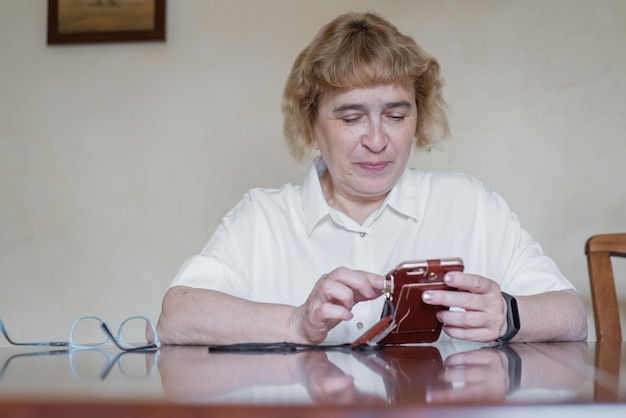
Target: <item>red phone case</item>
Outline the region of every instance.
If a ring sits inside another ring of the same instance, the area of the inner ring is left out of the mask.
[[[464,271],[464,266],[461,258],[446,258],[444,259],[418,261],[403,263],[386,276],[386,280],[392,284],[391,296],[395,312],[395,328],[379,342],[385,344],[429,343],[437,340],[441,332],[442,324],[436,319],[436,312],[448,307],[425,304],[422,300],[422,293],[427,290],[457,290],[448,286],[443,282],[443,278],[446,273],[452,271]]]
[[[393,321],[393,317],[389,316],[386,316],[381,319],[363,334],[351,343],[350,348],[354,349],[365,346],[373,346],[377,344],[395,327],[395,323]]]

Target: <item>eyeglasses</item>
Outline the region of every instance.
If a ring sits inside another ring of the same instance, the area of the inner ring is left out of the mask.
[[[2,319],[0,319],[0,330],[9,343],[16,346],[32,346],[65,347],[76,349],[92,349],[102,347],[111,342],[124,351],[156,350],[160,345],[155,327],[149,319],[143,316],[133,316],[126,319],[122,322],[118,330],[117,337],[113,335],[106,323],[101,318],[94,316],[82,316],[75,320],[70,331],[69,339],[65,341],[21,342],[16,342],[9,337]],[[147,330],[151,331],[150,342],[146,334]]]

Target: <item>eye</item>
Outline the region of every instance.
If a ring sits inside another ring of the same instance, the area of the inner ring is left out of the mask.
[[[393,122],[402,122],[408,117],[404,114],[400,113],[393,113],[388,115],[387,114],[387,118],[391,120]]]
[[[341,119],[344,123],[348,124],[352,124],[356,123],[361,119],[361,115],[345,115],[347,116],[342,116]]]
[[[389,120],[394,123],[401,123],[411,116],[412,112],[412,108],[407,105],[402,105],[398,106],[393,106],[387,109],[384,113],[385,117]]]

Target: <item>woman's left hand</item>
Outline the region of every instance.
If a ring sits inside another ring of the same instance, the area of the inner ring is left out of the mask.
[[[443,323],[443,331],[451,337],[464,340],[484,342],[494,341],[506,332],[506,305],[499,284],[494,281],[478,275],[474,275],[457,272],[446,273],[444,280],[447,285],[458,289],[460,291],[433,290],[424,292],[423,297],[424,302],[431,305],[439,305],[451,307],[461,308],[465,311],[453,310],[442,310],[437,313],[438,320]]]

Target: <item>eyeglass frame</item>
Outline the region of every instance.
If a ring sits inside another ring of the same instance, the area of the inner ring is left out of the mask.
[[[151,320],[144,316],[137,315],[126,318],[119,326],[117,337],[114,336],[105,322],[99,317],[90,315],[86,315],[78,318],[74,321],[70,330],[68,341],[19,342],[13,341],[8,334],[1,318],[0,319],[0,331],[9,343],[14,346],[65,347],[81,350],[95,349],[106,345],[112,342],[116,346],[123,351],[133,351],[154,350],[160,348],[160,343],[156,329]],[[103,343],[87,345],[76,343],[74,339],[74,332],[79,322],[86,319],[93,319],[99,321],[101,327],[107,338]],[[129,321],[135,319],[142,319],[149,325],[154,338],[152,342],[144,345],[135,345],[124,340],[122,333],[125,324]]]

